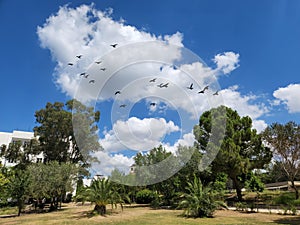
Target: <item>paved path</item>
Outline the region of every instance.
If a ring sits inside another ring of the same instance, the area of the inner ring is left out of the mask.
[[[273,209],[259,208],[257,212],[257,208],[254,208],[254,212],[268,213],[273,214],[284,214],[284,210],[280,209]],[[228,207],[229,210],[233,210],[236,211],[236,207]],[[300,215],[300,211],[298,210],[297,209],[296,215]],[[249,208],[246,209],[248,210],[246,211],[251,212],[251,209]],[[292,212],[290,211],[287,212],[288,214],[292,214]]]

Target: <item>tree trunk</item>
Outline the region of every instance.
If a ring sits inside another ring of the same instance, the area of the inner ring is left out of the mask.
[[[94,208],[95,211],[97,211],[97,213],[101,215],[105,215],[106,213],[106,206],[104,205],[98,205],[96,204]]]
[[[63,194],[61,194],[59,208],[61,209],[62,204]]]
[[[22,205],[22,200],[18,199],[18,203],[17,201],[18,205],[17,203],[18,207],[18,216],[20,216],[23,204]]]
[[[294,180],[291,181],[292,187],[295,191],[295,198],[298,199],[299,199],[299,193],[297,188],[294,183]]]
[[[235,177],[233,178],[232,179],[233,183],[236,190],[237,195],[238,199],[238,201],[243,201],[241,188],[240,183],[236,177]]]
[[[20,216],[21,212],[22,206],[18,206],[18,216]]]

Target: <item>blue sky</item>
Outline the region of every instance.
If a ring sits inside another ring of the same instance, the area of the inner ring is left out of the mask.
[[[81,85],[74,73],[85,71],[98,54],[99,58],[113,50],[109,45],[117,41],[120,47],[127,45],[126,39],[144,41],[151,35],[152,39],[165,41],[171,36],[170,42],[181,45],[195,53],[207,64],[207,68],[214,74],[218,88],[225,104],[235,109],[242,115],[250,115],[259,131],[272,122],[286,122],[292,119],[299,124],[300,102],[299,62],[300,56],[300,2],[296,0],[285,0],[245,1],[233,0],[223,1],[219,0],[153,1],[141,1],[135,0],[127,1],[115,0],[95,1],[92,6],[90,1],[75,1],[1,0],[0,5],[0,25],[2,32],[0,39],[1,82],[0,99],[2,106],[0,116],[0,131],[24,130],[31,131],[35,125],[34,112],[44,107],[47,102],[66,101],[74,95],[73,86],[77,88]],[[118,149],[113,153],[124,151],[112,144],[115,140],[112,119],[112,103],[119,104],[123,101],[132,106],[127,118],[123,119],[127,124],[150,126],[150,134],[140,133],[139,129],[132,132],[139,137],[145,135],[150,139],[149,146],[160,141],[170,148],[180,139],[187,141],[183,136],[191,132],[193,125],[198,122],[196,118],[191,118],[191,111],[180,108],[184,102],[174,101],[178,107],[173,108],[161,99],[155,88],[154,99],[144,95],[116,100],[114,94],[97,103],[96,108],[101,111],[100,136],[103,141],[103,145]],[[110,28],[104,23],[92,31],[96,42],[90,50],[77,43],[77,53],[69,42],[76,39],[76,34],[84,31],[93,21],[80,20],[80,13],[72,17],[71,14],[84,5],[90,10],[104,13],[102,21],[113,22],[118,30],[111,33]],[[83,27],[78,27],[61,34],[57,32],[74,18],[79,20]],[[75,55],[83,53],[83,59],[74,70],[65,66],[66,62],[76,60]],[[121,70],[122,75],[115,74],[123,78],[131,71],[141,69],[128,66],[130,68]],[[148,86],[148,78],[157,76],[152,69],[144,78]],[[45,21],[53,14],[57,22],[50,23]],[[154,108],[150,108],[149,104],[152,100],[158,103]],[[162,130],[161,124],[165,131],[153,136],[157,129]],[[127,147],[132,145],[139,149],[136,143],[124,143]],[[116,115],[122,114],[121,108],[116,107]],[[111,84],[107,84],[105,91],[111,91]],[[172,103],[174,94],[166,97]],[[61,6],[65,6],[60,15],[57,14]],[[123,118],[116,116],[114,123]],[[132,161],[125,159],[124,165]],[[62,50],[64,40],[67,46]],[[50,33],[51,28],[58,33]],[[96,40],[97,35],[104,36]],[[115,128],[121,130],[121,124]],[[145,86],[145,90],[153,90]],[[201,101],[195,98],[195,102]],[[90,57],[88,62],[88,52]],[[155,54],[151,54],[155,59]],[[204,84],[201,80],[199,84]]]

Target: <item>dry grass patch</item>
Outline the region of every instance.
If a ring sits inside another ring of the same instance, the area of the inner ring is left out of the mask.
[[[199,218],[195,219],[191,218],[186,218],[181,216],[182,211],[176,210],[154,210],[147,207],[126,207],[122,212],[120,208],[112,211],[108,208],[108,216],[93,215],[91,212],[94,206],[90,205],[78,206],[74,204],[68,204],[65,208],[56,212],[35,214],[24,214],[20,217],[6,218],[0,218],[0,224],[7,225],[16,225],[14,224],[31,225],[80,225],[108,224],[115,225],[134,225],[138,224],[149,225],[168,224],[177,225],[196,225],[200,224],[215,225],[225,224],[227,225],[248,224],[246,225],[287,224],[296,225],[300,224],[300,217],[296,216],[287,216],[271,214],[255,213],[240,213],[238,212],[225,210],[221,211],[217,211],[214,218]]]

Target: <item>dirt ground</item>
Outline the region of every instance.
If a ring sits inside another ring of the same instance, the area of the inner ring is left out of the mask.
[[[145,206],[130,205],[125,207],[123,211],[119,208],[112,211],[108,206],[107,216],[96,216],[91,213],[93,206],[89,204],[82,205],[80,204],[77,205],[72,203],[64,206],[62,210],[50,213],[26,214],[22,214],[21,217],[0,218],[0,224],[11,225],[23,224],[28,225],[52,225],[69,224],[74,225],[115,224],[125,225],[146,224],[162,224],[166,225],[173,224],[186,224],[190,225],[199,224],[207,224],[211,225],[220,224],[249,224],[253,225],[270,224],[281,224],[300,225],[300,216],[292,216],[264,213],[252,213],[240,212],[229,210],[217,210],[213,218],[195,219],[191,218],[187,219],[181,216],[182,212],[181,210],[167,210],[163,209],[155,210]]]

